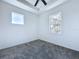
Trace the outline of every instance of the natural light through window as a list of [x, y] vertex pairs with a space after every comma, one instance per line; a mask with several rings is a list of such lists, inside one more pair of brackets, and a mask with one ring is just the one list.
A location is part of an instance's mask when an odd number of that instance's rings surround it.
[[12, 12], [12, 24], [19, 24], [23, 25], [24, 23], [24, 16], [25, 15], [21, 14], [15, 12]]
[[54, 14], [49, 16], [49, 23], [50, 31], [54, 33], [61, 33], [62, 22], [63, 18], [62, 20], [62, 14], [63, 13], [59, 12], [58, 13], [54, 15]]

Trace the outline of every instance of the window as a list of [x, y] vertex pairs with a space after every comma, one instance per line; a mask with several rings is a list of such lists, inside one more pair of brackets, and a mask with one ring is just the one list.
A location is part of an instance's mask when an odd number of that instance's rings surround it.
[[24, 23], [24, 16], [25, 15], [21, 14], [15, 12], [12, 12], [12, 24], [19, 24], [23, 25]]
[[54, 33], [60, 33], [61, 31], [61, 27], [62, 17], [61, 12], [57, 12], [59, 13], [51, 15], [49, 17], [49, 23], [50, 31]]

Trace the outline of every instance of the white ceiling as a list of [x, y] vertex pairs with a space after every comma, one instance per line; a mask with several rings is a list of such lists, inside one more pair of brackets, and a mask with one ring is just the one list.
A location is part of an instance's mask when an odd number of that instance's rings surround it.
[[[27, 1], [33, 5], [34, 5], [37, 0], [25, 0]], [[47, 2], [52, 1], [50, 0], [44, 0]], [[40, 1], [41, 3], [41, 0]]]
[[2, 0], [8, 3], [18, 7], [24, 9], [33, 13], [41, 13], [49, 10], [54, 8], [58, 6], [64, 2], [68, 0], [45, 0], [47, 3], [46, 7], [41, 0], [39, 1], [36, 7], [34, 5], [36, 1], [37, 0], [18, 0], [20, 1], [16, 0]]
[[[44, 6], [45, 8], [45, 6], [41, 0], [39, 0], [39, 1], [36, 7], [39, 9], [42, 9]], [[37, 0], [25, 0], [27, 1], [33, 5], [34, 6]], [[47, 5], [51, 4], [51, 2], [53, 3], [58, 0], [45, 0], [47, 3]]]

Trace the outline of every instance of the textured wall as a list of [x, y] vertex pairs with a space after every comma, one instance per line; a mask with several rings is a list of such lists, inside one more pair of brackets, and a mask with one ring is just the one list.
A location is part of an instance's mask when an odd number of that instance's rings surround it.
[[79, 52], [72, 50], [59, 46], [53, 44], [40, 40], [37, 40], [24, 44], [9, 48], [2, 50], [0, 50], [0, 59], [79, 59]]

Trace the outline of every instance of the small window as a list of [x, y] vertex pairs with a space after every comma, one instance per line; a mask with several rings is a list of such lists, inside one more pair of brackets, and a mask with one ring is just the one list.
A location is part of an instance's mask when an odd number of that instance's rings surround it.
[[24, 16], [25, 15], [21, 14], [15, 12], [12, 12], [12, 24], [19, 24], [23, 25], [24, 23]]

